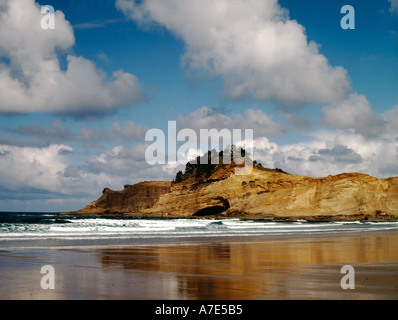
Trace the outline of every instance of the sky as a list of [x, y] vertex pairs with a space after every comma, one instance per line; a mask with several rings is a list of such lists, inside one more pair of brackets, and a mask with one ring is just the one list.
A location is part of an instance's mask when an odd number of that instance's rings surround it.
[[[79, 209], [98, 198], [105, 187], [122, 191], [123, 185], [152, 180], [171, 180], [183, 165], [169, 162], [163, 165], [149, 165], [145, 158], [145, 151], [152, 142], [144, 139], [149, 129], [158, 128], [167, 133], [168, 121], [176, 121], [178, 130], [188, 127], [198, 133], [202, 129], [252, 129], [254, 133], [253, 157], [267, 167], [278, 168], [293, 174], [319, 177], [347, 172], [359, 172], [382, 178], [398, 176], [398, 0], [340, 0], [327, 1], [305, 0], [68, 0], [0, 0], [0, 211], [69, 211]], [[43, 29], [40, 24], [47, 13], [40, 13], [43, 5], [50, 5], [55, 9], [54, 29]], [[340, 22], [348, 13], [340, 11], [345, 4], [353, 7], [354, 29], [343, 29]]]

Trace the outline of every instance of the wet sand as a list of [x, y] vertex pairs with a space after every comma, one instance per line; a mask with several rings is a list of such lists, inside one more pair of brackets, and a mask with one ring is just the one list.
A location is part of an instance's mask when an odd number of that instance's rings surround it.
[[[330, 299], [398, 299], [398, 230], [393, 231], [327, 235], [315, 238], [306, 236], [293, 238], [236, 238], [205, 240], [174, 243], [158, 243], [103, 246], [7, 248], [0, 251], [0, 299], [84, 299], [203, 300]], [[355, 271], [355, 290], [343, 290], [339, 284], [343, 276], [340, 272], [342, 265], [352, 265]], [[43, 265], [52, 265], [55, 271], [55, 290], [43, 290], [39, 284], [43, 276], [40, 272]]]

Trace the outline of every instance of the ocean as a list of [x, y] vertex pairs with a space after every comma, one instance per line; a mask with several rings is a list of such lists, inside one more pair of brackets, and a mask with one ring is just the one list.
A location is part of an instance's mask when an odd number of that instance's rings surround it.
[[35, 245], [42, 246], [47, 245], [72, 244], [101, 244], [134, 243], [153, 241], [161, 242], [168, 241], [177, 241], [226, 237], [265, 236], [280, 236], [321, 235], [345, 232], [378, 231], [398, 229], [398, 222], [308, 222], [304, 221], [292, 222], [273, 222], [258, 220], [220, 219], [162, 219], [114, 218], [71, 216], [59, 216], [55, 213], [30, 213], [0, 212], [0, 247]]

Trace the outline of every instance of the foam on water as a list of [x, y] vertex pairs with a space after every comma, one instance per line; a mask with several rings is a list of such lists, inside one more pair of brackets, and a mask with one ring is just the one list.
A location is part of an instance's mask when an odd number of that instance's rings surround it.
[[160, 239], [200, 237], [282, 235], [309, 234], [315, 234], [341, 232], [372, 231], [398, 229], [398, 222], [340, 222], [312, 223], [304, 221], [292, 222], [273, 222], [232, 219], [228, 220], [210, 219], [129, 219], [81, 217], [59, 217], [53, 214], [10, 214], [0, 213], [0, 242], [15, 241], [56, 240], [69, 240], [122, 239], [141, 239], [156, 238]]

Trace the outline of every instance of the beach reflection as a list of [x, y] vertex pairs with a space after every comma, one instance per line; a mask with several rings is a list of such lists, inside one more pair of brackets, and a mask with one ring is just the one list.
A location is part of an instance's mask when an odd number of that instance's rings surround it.
[[[192, 244], [175, 244], [153, 245], [99, 250], [98, 256], [104, 268], [111, 270], [123, 270], [126, 277], [139, 275], [141, 281], [135, 281], [134, 294], [130, 286], [125, 286], [126, 296], [136, 295], [146, 299], [272, 299], [350, 298], [370, 298], [381, 295], [385, 298], [398, 298], [398, 236], [368, 236], [366, 237], [341, 237], [326, 239], [300, 239], [235, 242], [216, 242]], [[357, 272], [356, 290], [350, 292], [340, 289], [341, 267], [347, 264], [354, 266]]]
[[[268, 299], [398, 299], [398, 236], [394, 230], [382, 235], [360, 234], [342, 235], [331, 238], [261, 239], [244, 241], [240, 239], [219, 240], [196, 243], [182, 243], [146, 244], [111, 247], [76, 246], [63, 248], [52, 247], [18, 248], [0, 251], [0, 266], [1, 274], [0, 299], [171, 299], [175, 300], [188, 299], [215, 300]], [[355, 290], [341, 290], [340, 281], [343, 276], [340, 272], [342, 266], [347, 264], [355, 267]], [[40, 285], [42, 276], [40, 270], [43, 265], [52, 265], [55, 270], [55, 290], [43, 290]]]

